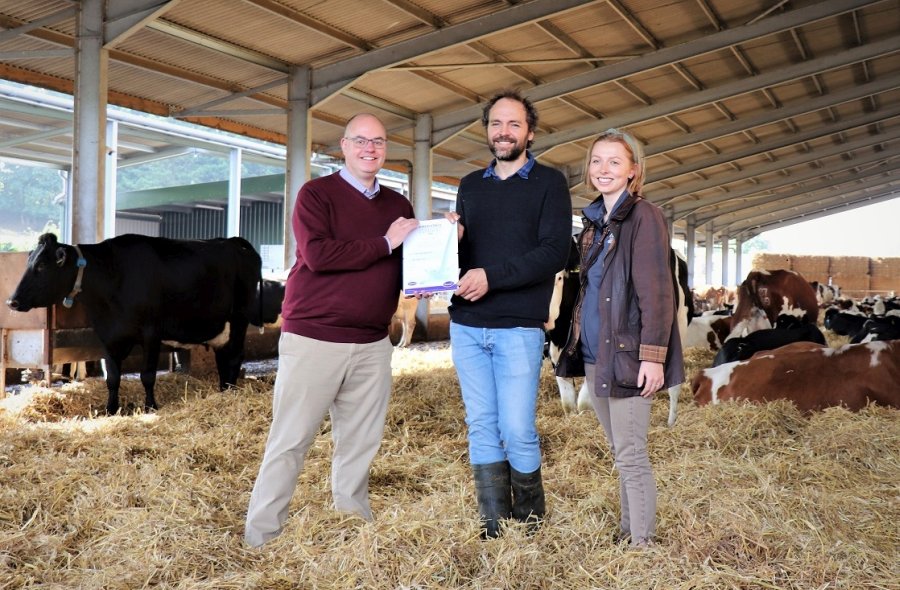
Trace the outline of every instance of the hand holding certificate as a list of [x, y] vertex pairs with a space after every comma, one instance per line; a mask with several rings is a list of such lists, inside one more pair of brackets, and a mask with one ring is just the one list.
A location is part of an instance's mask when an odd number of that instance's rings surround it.
[[444, 218], [420, 222], [418, 227], [409, 234], [403, 243], [403, 295], [410, 296], [423, 293], [431, 293], [456, 290], [459, 274], [457, 240], [457, 227]]

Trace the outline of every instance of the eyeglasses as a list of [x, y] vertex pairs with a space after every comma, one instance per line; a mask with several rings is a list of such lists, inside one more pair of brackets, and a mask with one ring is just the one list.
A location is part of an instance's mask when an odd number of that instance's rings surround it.
[[381, 149], [385, 147], [387, 142], [385, 139], [381, 138], [368, 139], [368, 138], [356, 136], [358, 137], [347, 137], [343, 138], [353, 143], [357, 148], [364, 149], [370, 142], [375, 149]]

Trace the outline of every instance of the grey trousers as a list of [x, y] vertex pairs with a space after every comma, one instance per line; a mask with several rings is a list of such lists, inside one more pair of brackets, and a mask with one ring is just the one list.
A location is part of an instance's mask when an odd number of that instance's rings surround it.
[[620, 480], [621, 532], [630, 534], [632, 544], [638, 544], [652, 539], [655, 532], [657, 493], [655, 481], [647, 450], [647, 438], [653, 399], [639, 396], [624, 398], [598, 397], [594, 393], [594, 365], [586, 365], [586, 381], [592, 405], [608, 439]]
[[289, 333], [282, 333], [279, 343], [279, 364], [274, 389], [272, 422], [259, 472], [251, 496], [246, 518], [244, 539], [250, 546], [259, 546], [279, 535], [288, 516], [288, 508], [308, 451], [320, 428], [326, 413], [330, 414], [334, 446], [331, 471], [334, 506], [338, 511], [358, 514], [369, 521], [372, 517], [368, 494], [369, 468], [381, 444], [391, 385], [391, 357], [393, 348], [388, 338], [369, 344], [336, 343], [320, 341]]

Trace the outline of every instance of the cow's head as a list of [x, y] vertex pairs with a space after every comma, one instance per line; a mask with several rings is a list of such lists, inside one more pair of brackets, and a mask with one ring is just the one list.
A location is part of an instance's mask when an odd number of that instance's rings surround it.
[[37, 307], [47, 307], [61, 301], [72, 289], [77, 272], [75, 250], [70, 246], [58, 242], [55, 234], [47, 233], [40, 236], [37, 247], [30, 253], [24, 274], [15, 290], [6, 303], [12, 310], [25, 312]]

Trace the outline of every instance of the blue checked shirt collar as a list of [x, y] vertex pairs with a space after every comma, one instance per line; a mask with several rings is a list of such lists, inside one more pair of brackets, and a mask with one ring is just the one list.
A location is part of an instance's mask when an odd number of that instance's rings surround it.
[[[526, 151], [527, 157], [527, 161], [515, 174], [524, 179], [528, 179], [528, 175], [534, 166], [536, 161], [530, 151]], [[491, 161], [491, 163], [486, 169], [483, 175], [483, 178], [494, 178], [499, 179], [499, 176], [496, 174], [495, 169], [496, 159]]]
[[371, 199], [378, 195], [380, 187], [377, 177], [375, 180], [372, 189], [367, 188], [349, 172], [346, 167], [342, 167], [339, 172], [340, 176], [352, 186], [364, 195], [366, 198]]

